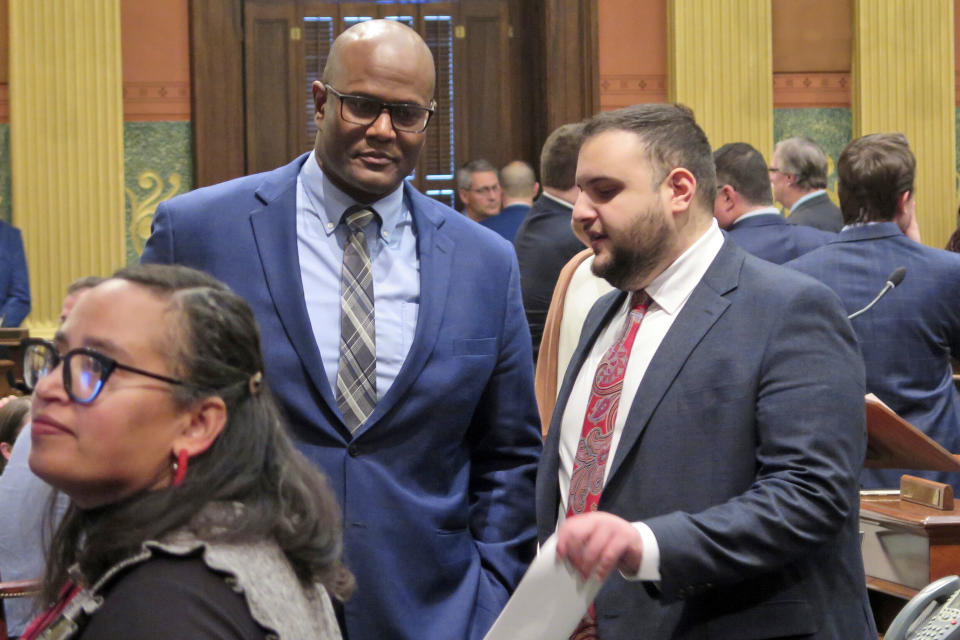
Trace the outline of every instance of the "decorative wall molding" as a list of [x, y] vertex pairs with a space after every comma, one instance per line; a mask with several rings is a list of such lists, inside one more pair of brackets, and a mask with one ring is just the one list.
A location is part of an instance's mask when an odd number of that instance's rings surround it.
[[188, 82], [125, 82], [123, 84], [123, 105], [125, 121], [155, 121], [162, 120], [177, 121], [184, 120], [189, 121], [191, 117], [191, 110], [190, 87]]
[[666, 75], [600, 75], [600, 96], [601, 108], [605, 110], [619, 108], [633, 104], [665, 102], [667, 98], [667, 80]]
[[810, 107], [851, 107], [851, 74], [847, 72], [820, 72], [818, 73], [775, 73], [773, 77], [773, 99], [775, 108]]

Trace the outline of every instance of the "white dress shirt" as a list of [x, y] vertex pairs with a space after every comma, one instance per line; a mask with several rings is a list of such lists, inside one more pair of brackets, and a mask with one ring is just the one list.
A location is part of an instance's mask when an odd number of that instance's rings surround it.
[[[297, 245], [306, 308], [328, 381], [335, 392], [340, 352], [340, 294], [343, 253], [348, 230], [340, 222], [344, 211], [357, 203], [330, 182], [311, 153], [300, 171], [297, 184]], [[382, 398], [394, 381], [411, 347], [418, 319], [420, 290], [419, 263], [412, 217], [401, 186], [370, 206], [380, 215], [380, 223], [374, 217], [365, 229], [373, 276], [376, 352], [376, 387], [378, 400]]]
[[[652, 301], [640, 325], [632, 347], [624, 377], [618, 412], [604, 474], [604, 485], [628, 415], [638, 388], [656, 351], [691, 294], [719, 252], [725, 239], [714, 219], [709, 230], [645, 288]], [[619, 311], [602, 330], [580, 369], [572, 389], [562, 418], [559, 451], [559, 483], [561, 494], [558, 522], [558, 528], [565, 518], [571, 476], [596, 370], [606, 351], [611, 347], [627, 318], [630, 296], [627, 296]], [[634, 523], [641, 535], [644, 547], [640, 570], [635, 579], [659, 580], [659, 548], [652, 531], [641, 522]]]

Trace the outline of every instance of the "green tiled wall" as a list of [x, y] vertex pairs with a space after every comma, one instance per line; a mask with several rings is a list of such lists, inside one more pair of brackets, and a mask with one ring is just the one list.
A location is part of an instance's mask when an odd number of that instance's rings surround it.
[[145, 240], [149, 236], [150, 220], [157, 205], [161, 201], [192, 188], [191, 126], [189, 122], [129, 122], [124, 124], [125, 222], [127, 263], [137, 263]]
[[[836, 201], [836, 179], [835, 162], [842, 150], [852, 140], [852, 117], [850, 109], [844, 108], [790, 108], [790, 109], [774, 109], [774, 142], [796, 136], [806, 136], [817, 142], [827, 154], [829, 163], [828, 190]], [[762, 151], [769, 162], [773, 149]]]
[[[129, 122], [124, 124], [125, 218], [126, 239], [125, 248], [128, 263], [137, 263], [143, 242], [149, 233], [149, 218], [160, 201], [192, 188], [191, 126], [189, 122]], [[11, 222], [11, 184], [9, 124], [0, 122], [0, 219]]]

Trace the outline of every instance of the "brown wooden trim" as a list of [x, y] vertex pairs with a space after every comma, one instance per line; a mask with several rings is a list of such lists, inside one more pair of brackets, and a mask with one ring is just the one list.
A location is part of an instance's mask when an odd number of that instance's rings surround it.
[[602, 110], [616, 109], [634, 104], [663, 102], [667, 101], [667, 79], [665, 74], [629, 74], [627, 75], [602, 75], [599, 82], [600, 106]]
[[190, 95], [190, 88], [188, 82], [123, 82], [124, 121], [158, 121], [162, 120], [177, 121], [187, 121], [191, 120]]
[[865, 580], [867, 588], [876, 591], [904, 599], [909, 599], [916, 595], [917, 590], [887, 580], [866, 576]]
[[547, 130], [551, 131], [560, 125], [580, 120], [596, 113], [599, 107], [599, 76], [597, 46], [597, 0], [544, 0], [545, 39], [544, 44], [545, 76], [545, 95]]
[[773, 100], [775, 108], [808, 107], [851, 107], [851, 74], [844, 72], [820, 72], [818, 73], [775, 73], [773, 77]]
[[194, 186], [205, 186], [243, 175], [245, 171], [243, 53], [242, 0], [222, 0], [218, 2], [190, 0], [190, 34], [192, 121], [194, 160]]

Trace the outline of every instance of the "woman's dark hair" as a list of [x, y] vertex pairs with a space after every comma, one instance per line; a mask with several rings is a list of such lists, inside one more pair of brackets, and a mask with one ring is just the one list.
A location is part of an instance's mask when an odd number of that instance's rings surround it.
[[[256, 321], [248, 304], [213, 277], [183, 266], [139, 265], [119, 270], [113, 277], [143, 286], [162, 298], [168, 298], [169, 334], [166, 346], [171, 374], [188, 383], [174, 389], [174, 401], [185, 408], [210, 395], [222, 398], [227, 408], [227, 422], [222, 432], [207, 451], [191, 458], [184, 482], [177, 487], [141, 492], [120, 502], [86, 511], [71, 505], [53, 540], [46, 573], [43, 597], [47, 604], [54, 602], [72, 564], [78, 562], [84, 577], [94, 580], [115, 563], [137, 552], [141, 543], [190, 524], [192, 531], [203, 540], [239, 541], [273, 537], [288, 558], [299, 580], [305, 585], [320, 581], [335, 597], [346, 598], [353, 589], [353, 577], [341, 563], [342, 533], [339, 507], [324, 475], [298, 452], [286, 434], [279, 410], [266, 385], [250, 384], [264, 367]], [[214, 521], [206, 525], [194, 516], [212, 502], [242, 503], [242, 507], [226, 528]]]
[[[27, 398], [15, 398], [6, 402], [0, 409], [0, 443], [6, 443], [12, 447], [25, 422], [30, 410], [30, 400]], [[2, 472], [6, 463], [6, 459], [0, 456], [0, 472]]]

